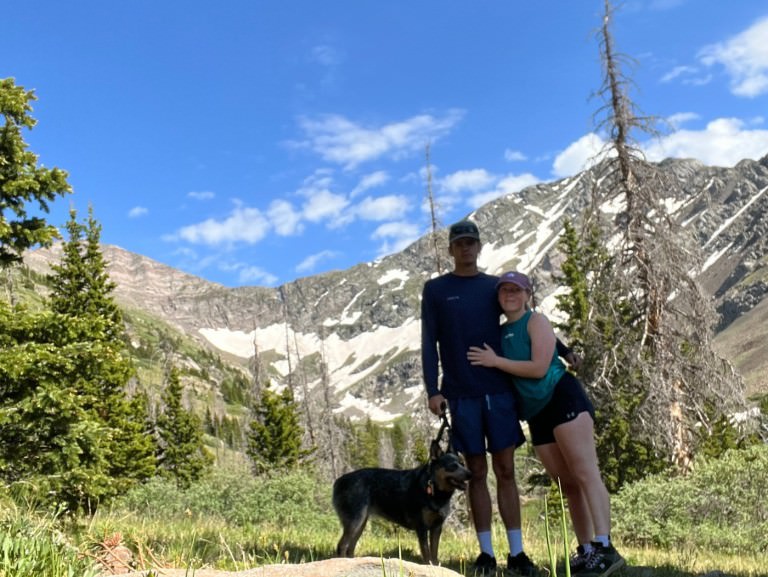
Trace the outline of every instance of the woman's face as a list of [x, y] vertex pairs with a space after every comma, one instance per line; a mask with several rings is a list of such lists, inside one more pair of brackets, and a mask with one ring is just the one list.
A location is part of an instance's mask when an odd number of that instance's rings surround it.
[[508, 283], [500, 286], [498, 290], [498, 299], [501, 307], [507, 317], [519, 317], [525, 312], [529, 294], [526, 290], [512, 283]]

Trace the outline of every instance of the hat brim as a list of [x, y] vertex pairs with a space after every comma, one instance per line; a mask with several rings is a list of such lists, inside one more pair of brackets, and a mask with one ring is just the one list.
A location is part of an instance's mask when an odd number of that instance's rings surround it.
[[502, 281], [498, 281], [496, 285], [496, 290], [497, 290], [502, 286], [507, 284], [511, 284], [514, 285], [523, 290], [529, 290], [529, 287], [525, 285], [515, 281], [509, 280], [504, 280]]
[[465, 234], [460, 234], [450, 238], [451, 243], [457, 240], [464, 238], [471, 238], [475, 240], [480, 240], [479, 235], [470, 233], [463, 233]]

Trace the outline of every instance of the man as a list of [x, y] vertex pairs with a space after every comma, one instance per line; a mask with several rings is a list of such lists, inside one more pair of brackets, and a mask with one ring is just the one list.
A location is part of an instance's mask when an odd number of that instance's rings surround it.
[[[512, 389], [508, 376], [496, 369], [471, 365], [466, 358], [470, 346], [482, 346], [485, 342], [500, 354], [500, 309], [496, 295], [497, 278], [479, 271], [477, 261], [482, 247], [478, 228], [474, 222], [466, 220], [453, 224], [449, 230], [449, 253], [455, 262], [453, 271], [426, 282], [423, 288], [421, 309], [422, 337], [422, 365], [430, 412], [441, 416], [447, 399], [452, 421], [453, 444], [464, 456], [472, 475], [468, 489], [471, 513], [481, 551], [475, 562], [476, 574], [495, 574], [496, 562], [491, 536], [492, 504], [487, 481], [488, 469], [486, 451], [490, 452], [493, 469], [497, 482], [497, 500], [500, 516], [507, 531], [509, 549], [507, 569], [525, 577], [535, 574], [535, 567], [524, 551], [522, 542], [520, 505], [514, 466], [514, 452], [525, 440], [519, 421]], [[442, 368], [442, 384], [438, 384], [439, 368]]]

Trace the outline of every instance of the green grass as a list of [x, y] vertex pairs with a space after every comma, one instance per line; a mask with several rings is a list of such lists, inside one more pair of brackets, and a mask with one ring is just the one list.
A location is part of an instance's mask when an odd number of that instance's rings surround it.
[[[56, 515], [14, 505], [0, 490], [0, 539], [4, 552], [0, 559], [0, 577], [90, 577], [104, 541], [117, 534], [133, 553], [135, 568], [172, 567], [194, 570], [205, 567], [235, 572], [275, 563], [304, 563], [332, 557], [341, 530], [330, 503], [330, 483], [318, 480], [309, 472], [294, 472], [279, 478], [254, 478], [242, 470], [218, 470], [213, 477], [184, 491], [164, 482], [154, 481], [135, 490], [91, 518], [63, 519]], [[768, 476], [768, 446], [728, 454], [723, 460], [699, 463], [692, 475], [677, 479], [650, 478], [614, 496], [615, 541], [630, 566], [621, 573], [624, 577], [694, 577], [716, 570], [735, 577], [767, 576], [766, 546], [761, 539], [768, 527], [762, 485]], [[543, 497], [525, 499], [523, 531], [527, 552], [541, 568], [555, 567], [558, 575], [566, 575], [562, 565], [565, 550], [574, 550], [571, 534], [557, 502], [547, 514]], [[440, 558], [443, 565], [467, 576], [479, 548], [470, 523], [464, 495], [458, 496], [441, 540]], [[381, 521], [370, 522], [355, 551], [358, 555], [420, 562], [416, 535]], [[503, 527], [494, 525], [494, 545], [502, 568], [507, 547]]]

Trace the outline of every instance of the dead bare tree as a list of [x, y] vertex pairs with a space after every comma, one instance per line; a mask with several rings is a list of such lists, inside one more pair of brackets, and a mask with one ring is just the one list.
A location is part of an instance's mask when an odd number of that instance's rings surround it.
[[[684, 469], [691, 459], [697, 440], [719, 415], [745, 407], [743, 382], [730, 365], [713, 351], [712, 340], [717, 314], [696, 279], [703, 262], [699, 246], [667, 210], [663, 199], [680, 190], [681, 182], [673, 173], [647, 161], [633, 134], [657, 135], [654, 117], [642, 116], [628, 93], [632, 83], [622, 70], [630, 60], [616, 51], [610, 27], [614, 13], [610, 0], [604, 0], [605, 14], [598, 35], [604, 76], [598, 95], [603, 102], [596, 115], [598, 132], [608, 135], [597, 170], [591, 203], [584, 214], [581, 250], [599, 250], [618, 245], [616, 250], [590, 260], [595, 267], [582, 273], [590, 300], [580, 326], [588, 372], [585, 376], [600, 404], [615, 404], [620, 396], [633, 399], [627, 418], [632, 420], [633, 434], [646, 440], [671, 462]], [[601, 208], [610, 201], [623, 207], [611, 223]], [[581, 256], [582, 266], [589, 260]]]
[[[303, 427], [308, 438], [306, 440], [309, 447], [315, 447], [315, 433], [314, 420], [310, 404], [310, 395], [306, 372], [303, 365], [296, 331], [291, 328], [292, 322], [292, 317], [285, 289], [281, 286], [279, 290], [280, 297], [283, 307], [283, 317], [285, 330], [286, 348], [286, 353], [288, 365], [288, 385], [295, 399], [300, 398], [304, 422]], [[295, 372], [291, 363], [291, 334], [293, 338], [293, 344], [297, 362]], [[298, 384], [301, 388], [301, 396], [296, 396], [296, 384], [294, 380], [294, 375], [298, 380]]]
[[434, 197], [432, 185], [432, 172], [430, 156], [430, 144], [428, 143], [425, 148], [426, 156], [426, 166], [427, 196], [430, 210], [431, 224], [431, 230], [430, 237], [434, 253], [436, 270], [438, 274], [442, 274], [442, 252], [439, 246], [439, 237], [438, 233], [439, 225], [439, 221], [437, 215], [437, 204]]

